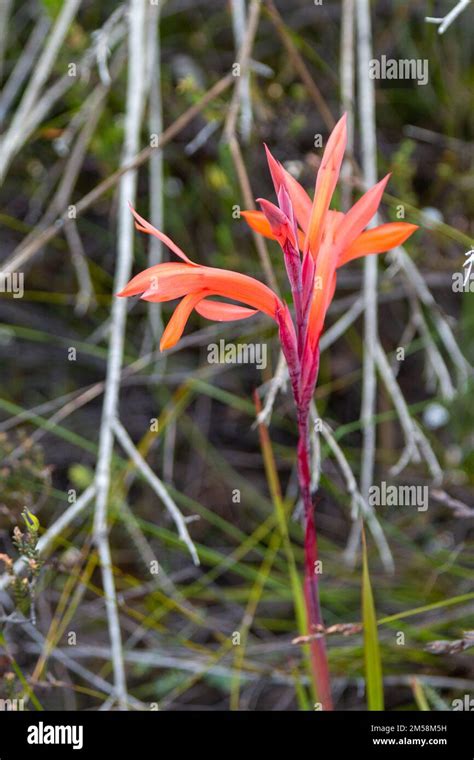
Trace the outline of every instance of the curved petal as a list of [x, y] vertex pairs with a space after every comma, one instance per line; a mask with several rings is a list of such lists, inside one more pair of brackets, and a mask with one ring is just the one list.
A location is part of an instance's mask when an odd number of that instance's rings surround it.
[[361, 233], [352, 244], [340, 254], [338, 262], [338, 267], [342, 266], [350, 261], [369, 254], [375, 254], [388, 251], [404, 243], [419, 227], [417, 225], [401, 222], [394, 222], [381, 225]]
[[339, 227], [344, 216], [341, 212], [329, 211], [326, 218], [324, 236], [316, 259], [316, 263], [313, 298], [311, 303], [308, 324], [308, 334], [311, 345], [316, 346], [323, 328], [326, 314], [334, 295], [336, 283], [337, 253], [334, 242]]
[[363, 195], [349, 210], [345, 215], [337, 231], [337, 242], [341, 250], [352, 244], [365, 228], [378, 210], [386, 185], [391, 175], [387, 174], [385, 177]]
[[344, 114], [334, 128], [328, 140], [317, 176], [314, 198], [306, 237], [305, 250], [310, 250], [316, 257], [322, 236], [325, 220], [338, 179], [347, 140], [346, 114]]
[[297, 232], [298, 234], [298, 242], [300, 251], [303, 252], [305, 243], [306, 235], [306, 233], [302, 230], [298, 228]]
[[194, 309], [204, 318], [214, 321], [231, 321], [245, 319], [250, 317], [257, 313], [258, 310], [250, 309], [244, 307], [229, 303], [213, 301], [206, 298], [198, 303]]
[[278, 196], [281, 186], [285, 187], [293, 207], [297, 221], [301, 228], [306, 231], [310, 216], [312, 203], [310, 198], [304, 189], [300, 184], [283, 166], [278, 160], [274, 158], [266, 144], [264, 144], [268, 164], [277, 196]]
[[313, 299], [310, 312], [308, 327], [308, 339], [310, 344], [313, 348], [318, 344], [325, 320], [326, 314], [334, 296], [337, 278], [335, 270], [329, 274], [328, 279], [324, 286], [321, 290], [314, 290]]
[[308, 194], [297, 180], [283, 167], [282, 168], [285, 179], [286, 188], [294, 209], [295, 214], [298, 224], [305, 233], [308, 227], [311, 213], [312, 202]]
[[131, 279], [127, 285], [116, 295], [122, 297], [127, 297], [140, 294], [152, 288], [157, 291], [158, 287], [158, 283], [165, 284], [168, 280], [174, 276], [186, 277], [187, 274], [195, 272], [195, 266], [191, 267], [187, 264], [176, 262], [167, 262], [155, 265], [144, 270]]
[[343, 212], [332, 210], [328, 210], [323, 230], [321, 243], [332, 245], [336, 241], [339, 229], [345, 216]]
[[156, 237], [168, 247], [179, 257], [188, 264], [194, 266], [199, 266], [194, 262], [192, 262], [182, 250], [166, 235], [157, 229], [137, 213], [130, 203], [129, 207], [134, 217], [135, 217], [137, 229], [152, 235]]
[[205, 290], [216, 295], [239, 301], [265, 313], [275, 319], [276, 311], [282, 306], [282, 302], [269, 287], [252, 277], [239, 273], [216, 268], [200, 266], [191, 268], [187, 265], [179, 265], [187, 271], [162, 275], [159, 270], [166, 265], [162, 264], [151, 268], [148, 272], [158, 268], [156, 283], [152, 283], [142, 296], [143, 301], [161, 302], [177, 298], [189, 293]]
[[190, 315], [195, 307], [206, 295], [208, 291], [202, 290], [187, 295], [182, 299], [176, 308], [163, 333], [160, 342], [160, 351], [168, 349], [172, 347], [178, 342], [182, 335]]
[[[241, 211], [241, 216], [243, 216], [250, 228], [269, 239], [276, 240], [276, 238], [271, 229], [270, 224], [262, 211]], [[298, 229], [298, 242], [300, 250], [303, 250], [305, 238], [305, 234], [302, 229]]]
[[282, 247], [289, 238], [293, 247], [297, 245], [294, 229], [286, 215], [282, 212], [280, 208], [271, 202], [262, 198], [256, 200], [260, 204], [263, 213], [268, 221], [274, 237], [279, 242]]
[[260, 211], [247, 210], [240, 212], [251, 229], [269, 239], [276, 239], [272, 231], [270, 224], [264, 214]]
[[285, 181], [285, 176], [283, 172], [283, 168], [281, 164], [278, 160], [274, 158], [267, 145], [264, 142], [264, 147], [266, 154], [267, 161], [272, 179], [275, 191], [277, 195], [281, 186], [286, 184]]

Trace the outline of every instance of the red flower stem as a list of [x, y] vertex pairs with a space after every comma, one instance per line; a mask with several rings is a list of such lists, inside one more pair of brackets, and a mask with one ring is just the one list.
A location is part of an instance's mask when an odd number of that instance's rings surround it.
[[[319, 599], [317, 534], [314, 519], [314, 511], [311, 492], [309, 421], [310, 406], [319, 368], [319, 345], [307, 346], [307, 351], [298, 348], [301, 344], [300, 335], [291, 335], [282, 313], [278, 315], [281, 345], [286, 359], [296, 407], [299, 436], [297, 452], [297, 468], [300, 491], [303, 500], [305, 517], [305, 541], [304, 545], [305, 557], [304, 589], [308, 634], [317, 633], [323, 625]], [[315, 691], [323, 710], [333, 710], [328, 662], [327, 657], [325, 637], [322, 635], [310, 641], [311, 666]]]
[[[317, 562], [318, 558], [317, 537], [314, 518], [314, 509], [311, 494], [311, 479], [308, 422], [308, 410], [302, 410], [298, 417], [299, 438], [297, 454], [298, 458], [298, 474], [300, 490], [304, 505], [305, 521], [305, 540], [304, 544], [305, 558], [304, 591], [308, 628], [308, 634], [313, 634], [320, 629], [323, 623], [319, 599], [319, 578]], [[323, 711], [333, 710], [330, 680], [325, 637], [322, 635], [310, 642], [310, 651], [313, 679], [318, 701], [321, 703]]]
[[283, 247], [286, 268], [291, 286], [293, 301], [295, 309], [297, 344], [299, 357], [303, 355], [305, 328], [307, 317], [303, 308], [303, 286], [301, 264], [299, 251], [296, 250], [288, 239]]

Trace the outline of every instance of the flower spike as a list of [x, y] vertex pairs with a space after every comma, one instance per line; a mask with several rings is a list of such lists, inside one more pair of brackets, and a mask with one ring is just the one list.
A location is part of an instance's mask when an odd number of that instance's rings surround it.
[[248, 225], [258, 234], [276, 241], [282, 250], [293, 303], [293, 317], [286, 302], [259, 280], [240, 273], [201, 265], [194, 262], [166, 235], [152, 226], [131, 207], [137, 229], [160, 239], [181, 261], [157, 264], [136, 275], [118, 295], [124, 297], [139, 295], [144, 301], [163, 302], [180, 299], [161, 337], [160, 350], [170, 349], [181, 339], [190, 315], [195, 311], [204, 318], [217, 321], [243, 320], [261, 312], [271, 317], [278, 326], [280, 344], [286, 361], [297, 412], [298, 431], [297, 470], [305, 517], [305, 568], [304, 591], [308, 628], [314, 684], [324, 709], [333, 709], [324, 637], [314, 637], [314, 631], [324, 629], [319, 604], [318, 577], [314, 570], [318, 555], [311, 486], [310, 409], [319, 369], [320, 340], [327, 312], [335, 293], [338, 268], [362, 256], [381, 253], [404, 243], [418, 227], [402, 222], [390, 223], [367, 229], [378, 210], [390, 174], [368, 190], [345, 214], [330, 208], [340, 171], [346, 144], [346, 119], [345, 114], [335, 126], [327, 142], [316, 179], [313, 200], [265, 146], [267, 160], [278, 204], [266, 199], [258, 199], [262, 211], [241, 211]]

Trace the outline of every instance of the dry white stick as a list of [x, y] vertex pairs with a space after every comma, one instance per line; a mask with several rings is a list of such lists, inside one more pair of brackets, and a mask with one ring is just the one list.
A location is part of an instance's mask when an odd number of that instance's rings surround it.
[[125, 11], [125, 5], [119, 5], [112, 13], [101, 28], [93, 32], [94, 44], [94, 52], [97, 63], [99, 75], [102, 83], [107, 87], [111, 86], [112, 80], [108, 67], [108, 59], [112, 42], [116, 28], [120, 23]]
[[[374, 474], [376, 431], [374, 420], [376, 401], [376, 374], [373, 350], [378, 336], [377, 291], [377, 283], [378, 277], [376, 256], [367, 256], [364, 262], [364, 285], [363, 289], [364, 309], [364, 331], [361, 411], [362, 443], [360, 489], [363, 499], [367, 498]], [[359, 0], [357, 8], [357, 44], [359, 121], [361, 138], [363, 181], [366, 187], [372, 187], [377, 182], [377, 154], [375, 118], [375, 92], [373, 80], [368, 76], [372, 49], [370, 6], [369, 0]], [[359, 521], [353, 523], [349, 539], [348, 552], [354, 558], [359, 546], [361, 529]], [[377, 217], [373, 218], [369, 226], [377, 225]]]
[[81, 495], [67, 510], [63, 512], [60, 516], [48, 529], [41, 537], [38, 542], [37, 547], [41, 554], [49, 547], [56, 537], [60, 535], [69, 524], [81, 514], [89, 504], [95, 494], [95, 485], [91, 484]]
[[[0, 122], [4, 121], [5, 117], [21, 88], [25, 80], [36, 61], [45, 37], [50, 26], [50, 21], [47, 15], [42, 15], [38, 20], [33, 30], [30, 35], [23, 51], [16, 63], [0, 95]], [[0, 8], [3, 10], [5, 3], [0, 3]], [[0, 29], [2, 26], [0, 19]]]
[[[84, 123], [71, 150], [60, 181], [56, 189], [45, 217], [44, 223], [47, 224], [66, 209], [70, 202], [71, 196], [82, 166], [88, 146], [95, 131], [105, 105], [108, 89], [100, 83], [92, 92], [83, 105], [80, 112], [83, 113]], [[67, 154], [69, 151], [69, 144], [63, 141], [62, 145]], [[26, 241], [22, 241], [23, 247]]]
[[405, 437], [405, 446], [398, 463], [391, 468], [390, 475], [398, 475], [407, 464], [411, 461], [419, 462], [421, 459], [413, 429], [413, 422], [404, 397], [392, 371], [386, 355], [378, 341], [377, 341], [375, 354], [378, 369], [394, 405]]
[[[38, 549], [41, 555], [52, 543], [70, 524], [75, 519], [84, 511], [94, 497], [95, 491], [95, 485], [90, 485], [75, 502], [68, 507], [40, 538], [37, 545]], [[4, 573], [0, 578], [0, 590], [6, 588], [10, 580], [10, 576]], [[15, 563], [14, 567], [15, 573], [20, 573], [24, 565], [23, 559], [19, 559]]]
[[352, 187], [350, 181], [353, 166], [352, 160], [354, 149], [354, 25], [354, 0], [343, 0], [342, 9], [340, 54], [341, 105], [343, 112], [347, 113], [347, 145], [346, 156], [343, 162], [341, 173], [342, 187], [342, 210], [347, 211], [351, 204], [352, 194]]
[[359, 491], [355, 477], [342, 449], [337, 442], [329, 425], [322, 420], [320, 420], [321, 433], [332, 452], [338, 464], [342, 474], [346, 482], [346, 486], [351, 499], [351, 517], [354, 521], [359, 518], [361, 506], [366, 504]]
[[[85, 100], [75, 119], [72, 119], [57, 145], [57, 152], [62, 155], [70, 154], [64, 168], [60, 181], [42, 218], [36, 226], [21, 242], [3, 264], [3, 271], [16, 271], [28, 258], [28, 249], [31, 242], [35, 240], [38, 235], [38, 231], [45, 228], [54, 221], [56, 217], [65, 211], [70, 202], [70, 198], [80, 171], [87, 148], [104, 109], [108, 88], [100, 82]], [[119, 52], [115, 65], [114, 77], [122, 67], [122, 56]], [[82, 123], [83, 125], [74, 145], [70, 151], [70, 143]], [[75, 121], [75, 127], [71, 124]]]
[[81, 0], [65, 0], [41, 55], [36, 63], [33, 74], [25, 90], [22, 98], [13, 118], [8, 131], [3, 138], [0, 145], [0, 181], [3, 181], [4, 176], [22, 138], [25, 123], [29, 118], [30, 111], [40, 97], [42, 87], [48, 78], [70, 26], [80, 5]]
[[9, 17], [10, 15], [12, 0], [3, 0], [0, 3], [0, 81], [3, 75], [3, 67], [6, 47], [6, 43], [8, 36]]
[[[417, 333], [417, 329], [414, 320], [413, 315], [411, 314], [399, 340], [397, 346], [403, 348], [411, 343]], [[390, 364], [390, 365], [394, 378], [398, 376], [401, 366], [401, 362], [397, 360], [395, 353]]]
[[[126, 58], [126, 45], [121, 44], [127, 30], [126, 24], [122, 21], [111, 29], [110, 23], [115, 14], [114, 12], [101, 29], [109, 29], [107, 37], [109, 51], [117, 45], [118, 49], [113, 61], [112, 70], [107, 69], [107, 75], [104, 83], [103, 78], [90, 94], [86, 96], [79, 110], [73, 115], [60, 136], [53, 141], [53, 145], [58, 155], [63, 156], [68, 154], [73, 140], [80, 128], [95, 116], [96, 106], [108, 91], [113, 82], [120, 73]], [[78, 66], [81, 78], [86, 80], [89, 76], [89, 72], [95, 60], [94, 55], [94, 47], [88, 49], [82, 58]]]
[[[47, 89], [40, 92], [37, 99], [28, 109], [21, 124], [21, 128], [12, 134], [11, 127], [0, 142], [0, 170], [2, 165], [5, 173], [14, 157], [54, 106], [75, 83], [77, 78], [66, 73]], [[94, 48], [88, 48], [77, 64], [77, 71], [83, 77], [87, 77], [95, 61]], [[123, 27], [117, 27], [111, 38], [111, 44], [122, 39], [124, 31]], [[18, 109], [12, 120], [16, 120]]]
[[[97, 498], [94, 525], [94, 536], [100, 559], [113, 661], [114, 681], [119, 706], [124, 710], [127, 706], [127, 695], [120, 626], [107, 530], [107, 507], [111, 475], [111, 463], [113, 447], [113, 424], [117, 414], [127, 310], [126, 299], [114, 298], [112, 305], [106, 382], [103, 404], [96, 475]], [[131, 0], [129, 8], [129, 50], [124, 141], [122, 156], [122, 166], [126, 165], [138, 152], [140, 145], [140, 134], [145, 98], [145, 60], [144, 51], [146, 42], [145, 23], [145, 0]], [[127, 205], [135, 201], [137, 171], [129, 171], [122, 176], [119, 188], [118, 221], [118, 246], [117, 263], [114, 281], [114, 292], [121, 290], [130, 278], [133, 256], [134, 235], [132, 217]]]
[[[37, 646], [26, 645], [25, 650], [34, 652], [37, 654], [43, 653], [47, 648], [49, 657], [63, 664], [66, 669], [73, 672], [98, 691], [104, 692], [113, 698], [115, 697], [113, 687], [104, 679], [100, 676], [84, 667], [77, 662], [70, 656], [72, 648], [67, 652], [57, 647], [49, 651], [47, 642], [35, 628], [30, 624], [26, 624], [25, 629], [28, 634], [33, 640], [37, 642]], [[136, 710], [142, 711], [146, 709], [144, 704], [130, 695], [127, 695], [128, 705]]]
[[445, 17], [425, 17], [426, 22], [434, 24], [439, 24], [438, 34], [442, 35], [462, 12], [467, 8], [471, 0], [458, 0], [458, 2]]
[[[378, 337], [377, 312], [377, 257], [368, 255], [364, 262], [364, 340], [361, 418], [363, 437], [360, 492], [365, 499], [373, 480], [374, 470], [376, 431], [374, 419], [376, 400], [376, 374], [373, 350]], [[358, 47], [359, 116], [361, 139], [363, 179], [366, 186], [371, 187], [377, 183], [377, 153], [375, 119], [375, 97], [374, 82], [369, 76], [369, 69], [372, 52], [370, 5], [369, 0], [359, 0], [357, 17]], [[378, 218], [374, 218], [369, 226], [375, 226]]]
[[[148, 10], [148, 66], [147, 79], [149, 91], [149, 114], [148, 121], [150, 137], [160, 135], [163, 130], [161, 84], [160, 22], [160, 4], [151, 4]], [[152, 152], [149, 163], [150, 213], [150, 223], [161, 231], [163, 227], [163, 155], [161, 149]], [[150, 327], [154, 341], [158, 343], [163, 329], [161, 303], [150, 303], [148, 311]], [[150, 235], [148, 241], [148, 266], [154, 266], [162, 261], [162, 245], [160, 240], [154, 236]], [[165, 362], [161, 362], [159, 366], [160, 371], [164, 371]]]
[[[28, 112], [22, 132], [18, 137], [17, 150], [24, 144], [29, 136], [44, 119], [46, 114], [50, 111], [58, 100], [78, 81], [79, 76], [83, 81], [87, 81], [96, 60], [94, 47], [92, 46], [85, 51], [76, 65], [76, 76], [70, 76], [68, 72], [53, 83], [49, 88], [44, 90], [35, 104]], [[114, 46], [122, 40], [126, 32], [124, 25], [117, 25], [110, 36], [110, 45]], [[71, 121], [69, 127], [77, 121], [86, 121], [79, 111]], [[101, 82], [99, 86], [105, 91], [109, 90], [108, 86]], [[120, 69], [122, 61], [118, 60]], [[95, 89], [89, 97], [93, 97]]]
[[125, 451], [163, 503], [175, 523], [179, 535], [181, 539], [187, 547], [191, 555], [195, 565], [200, 565], [196, 548], [188, 532], [185, 519], [163, 484], [146, 462], [136, 448], [124, 427], [118, 420], [114, 420], [113, 429], [117, 439]]
[[430, 311], [440, 337], [456, 369], [459, 387], [465, 387], [469, 376], [472, 372], [472, 368], [461, 352], [449, 324], [440, 311], [438, 306], [422, 275], [403, 247], [398, 247], [388, 254], [389, 258], [399, 266], [405, 275], [410, 287], [415, 290], [419, 299]]
[[[54, 148], [57, 154], [62, 157], [70, 153], [73, 141], [80, 130], [85, 131], [90, 120], [95, 118], [100, 105], [108, 89], [101, 81], [85, 98], [80, 108], [72, 117], [59, 137], [53, 141]], [[76, 146], [79, 139], [76, 140]]]
[[444, 475], [443, 471], [436, 456], [428, 439], [415, 419], [413, 422], [415, 429], [415, 435], [417, 443], [426, 462], [429, 470], [433, 478], [433, 482], [435, 486], [439, 486], [442, 483]]
[[400, 388], [393, 374], [385, 353], [379, 341], [377, 341], [375, 347], [375, 356], [378, 370], [396, 409], [406, 440], [406, 446], [399, 461], [390, 471], [390, 475], [398, 475], [410, 460], [420, 462], [420, 450], [424, 457], [435, 483], [439, 483], [444, 475], [428, 440], [411, 416]]
[[320, 350], [324, 351], [346, 332], [346, 331], [360, 315], [364, 308], [364, 301], [362, 297], [356, 299], [350, 308], [322, 335], [320, 342]]
[[53, 82], [53, 84], [41, 93], [38, 98], [25, 115], [20, 131], [13, 134], [7, 132], [0, 146], [0, 159], [3, 159], [4, 151], [8, 154], [5, 159], [6, 166], [5, 173], [14, 157], [26, 143], [39, 124], [42, 124], [47, 114], [51, 111], [53, 107], [65, 94], [73, 85], [75, 81], [75, 77], [70, 77], [66, 74]]
[[191, 156], [203, 147], [207, 142], [214, 132], [216, 132], [220, 125], [221, 120], [217, 119], [213, 119], [205, 124], [205, 125], [185, 147], [185, 152], [187, 156]]
[[[124, 524], [129, 534], [148, 573], [153, 564], [157, 562], [157, 558], [142, 530], [138, 520], [126, 501], [122, 500], [120, 506]], [[167, 595], [178, 601], [181, 607], [187, 610], [192, 614], [199, 614], [177, 588], [171, 579], [160, 565], [158, 574], [152, 576], [151, 583], [151, 588], [157, 586], [163, 589]], [[124, 650], [131, 648], [146, 635], [149, 631], [145, 620], [143, 624], [136, 628], [125, 644]]]
[[277, 394], [284, 386], [285, 388], [288, 378], [288, 371], [286, 361], [283, 352], [280, 350], [277, 366], [274, 375], [269, 384], [264, 406], [258, 415], [254, 424], [254, 427], [260, 424], [268, 425], [270, 421]]
[[[355, 477], [343, 451], [336, 440], [330, 427], [327, 423], [321, 420], [321, 433], [329, 446], [338, 464], [346, 483], [346, 487], [348, 492], [351, 497], [351, 505], [352, 519], [356, 521], [361, 513], [368, 526], [373, 536], [379, 552], [380, 556], [385, 568], [389, 572], [393, 572], [395, 567], [393, 557], [381, 526], [377, 518], [373, 509], [359, 491]], [[353, 553], [346, 549], [346, 557], [351, 564], [354, 559]]]
[[449, 401], [453, 399], [456, 394], [449, 372], [443, 357], [432, 337], [425, 318], [420, 307], [417, 297], [414, 296], [410, 299], [412, 308], [413, 321], [423, 340], [427, 356], [438, 382], [439, 388], [442, 398]]
[[244, 87], [245, 77], [249, 69], [249, 59], [258, 25], [261, 7], [261, 0], [251, 0], [247, 26], [238, 57], [238, 62], [240, 69], [236, 78], [237, 82], [227, 114], [224, 135], [229, 140], [235, 136], [235, 130], [236, 122], [242, 100], [242, 88]]
[[[252, 108], [250, 90], [250, 72], [248, 67], [242, 77], [239, 95], [241, 100], [240, 111], [240, 130], [242, 138], [245, 143], [249, 142], [252, 123]], [[234, 38], [237, 52], [239, 52], [245, 38], [246, 28], [246, 7], [245, 0], [231, 0], [232, 22]]]
[[75, 313], [79, 315], [84, 315], [95, 300], [94, 291], [90, 275], [85, 252], [75, 221], [72, 220], [65, 225], [64, 232], [69, 245], [72, 261], [75, 271], [79, 287], [76, 299]]

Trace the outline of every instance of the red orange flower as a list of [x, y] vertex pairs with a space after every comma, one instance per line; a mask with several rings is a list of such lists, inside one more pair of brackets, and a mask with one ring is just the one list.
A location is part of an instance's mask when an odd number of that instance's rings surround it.
[[[160, 344], [160, 349], [165, 350], [175, 345], [181, 337], [190, 314], [194, 309], [202, 316], [210, 320], [225, 321], [245, 319], [260, 311], [270, 316], [278, 323], [284, 319], [290, 326], [291, 320], [288, 308], [269, 287], [254, 278], [240, 273], [196, 264], [166, 236], [143, 219], [135, 210], [131, 209], [136, 221], [137, 229], [144, 231], [157, 237], [169, 247], [185, 263], [173, 263], [169, 262], [158, 264], [143, 271], [133, 278], [118, 295], [124, 297], [141, 294], [143, 301], [162, 302], [182, 298], [164, 332]], [[209, 296], [222, 296], [245, 303], [247, 307], [225, 302], [211, 301]]]
[[[260, 198], [261, 211], [243, 211], [242, 215], [253, 229], [266, 237], [277, 240], [283, 248], [295, 306], [296, 330], [293, 326], [287, 307], [270, 288], [252, 277], [239, 273], [196, 264], [169, 238], [150, 224], [132, 209], [138, 229], [156, 236], [184, 262], [159, 264], [138, 274], [118, 295], [125, 296], [140, 294], [145, 301], [166, 301], [182, 297], [161, 339], [160, 348], [164, 350], [177, 344], [193, 309], [206, 318], [218, 321], [245, 319], [260, 311], [269, 315], [291, 336], [298, 340], [300, 360], [305, 352], [314, 352], [318, 344], [326, 314], [334, 294], [337, 268], [364, 255], [383, 252], [403, 243], [418, 227], [402, 222], [386, 224], [364, 231], [379, 206], [389, 175], [362, 196], [346, 214], [330, 210], [329, 206], [337, 183], [346, 143], [346, 119], [344, 115], [334, 129], [328, 141], [317, 176], [313, 202], [302, 187], [266, 149], [268, 162], [279, 205]], [[220, 296], [241, 302], [245, 306], [209, 300], [211, 296]]]
[[[145, 270], [132, 279], [118, 295], [125, 296], [141, 295], [144, 300], [160, 302], [181, 298], [162, 336], [160, 349], [170, 348], [177, 343], [193, 310], [209, 319], [220, 321], [245, 319], [260, 311], [272, 317], [278, 325], [281, 344], [286, 360], [297, 411], [299, 437], [297, 462], [299, 483], [305, 510], [305, 594], [309, 633], [313, 634], [323, 624], [319, 607], [318, 578], [314, 571], [317, 559], [317, 545], [311, 493], [309, 438], [309, 409], [317, 378], [319, 362], [319, 342], [327, 311], [334, 295], [338, 268], [359, 257], [383, 252], [401, 244], [417, 229], [415, 225], [399, 222], [366, 229], [378, 209], [389, 175], [364, 194], [345, 215], [329, 208], [337, 182], [346, 144], [346, 119], [343, 115], [329, 137], [317, 176], [313, 201], [302, 187], [267, 150], [267, 158], [279, 205], [264, 199], [259, 200], [262, 211], [246, 211], [241, 213], [255, 231], [278, 242], [282, 250], [293, 300], [294, 312], [293, 318], [286, 304], [266, 285], [244, 274], [196, 264], [164, 234], [153, 227], [132, 209], [138, 229], [158, 237], [183, 261], [172, 263], [162, 263]], [[315, 684], [325, 710], [332, 705], [324, 637], [310, 640]], [[213, 296], [226, 298], [244, 305], [212, 300]]]
[[[326, 313], [334, 294], [337, 269], [352, 260], [370, 254], [382, 253], [404, 243], [411, 234], [417, 229], [416, 225], [401, 222], [389, 223], [364, 231], [378, 209], [389, 175], [363, 195], [346, 214], [330, 210], [329, 206], [336, 186], [346, 145], [346, 119], [345, 114], [336, 125], [327, 143], [317, 177], [313, 202], [302, 187], [267, 150], [267, 157], [277, 196], [281, 195], [283, 189], [288, 197], [298, 225], [296, 232], [298, 247], [303, 253], [303, 260], [309, 251], [315, 263], [314, 290], [308, 328], [308, 337], [314, 348], [319, 340]], [[251, 228], [264, 236], [281, 242], [281, 219], [278, 229], [265, 201], [261, 211], [245, 211], [241, 213]]]
[[[132, 209], [138, 229], [158, 237], [180, 258], [182, 262], [158, 264], [138, 274], [118, 295], [127, 296], [140, 294], [144, 300], [160, 302], [182, 298], [163, 334], [160, 345], [162, 351], [177, 344], [193, 309], [206, 318], [221, 321], [245, 319], [260, 311], [272, 317], [279, 326], [281, 343], [286, 356], [296, 402], [308, 405], [316, 379], [319, 351], [319, 341], [326, 314], [335, 292], [337, 271], [343, 265], [362, 256], [383, 252], [401, 244], [417, 229], [416, 225], [400, 222], [381, 225], [369, 230], [365, 229], [378, 209], [389, 175], [364, 194], [346, 214], [329, 209], [338, 179], [346, 144], [346, 117], [342, 116], [328, 139], [317, 176], [313, 201], [302, 187], [266, 149], [269, 167], [279, 205], [264, 199], [259, 200], [262, 211], [243, 211], [243, 216], [251, 227], [262, 235], [277, 240], [282, 248], [294, 304], [294, 322], [285, 303], [268, 287], [254, 278], [240, 273], [196, 264], [169, 238], [151, 225]], [[212, 296], [223, 297], [244, 305], [211, 300]]]

